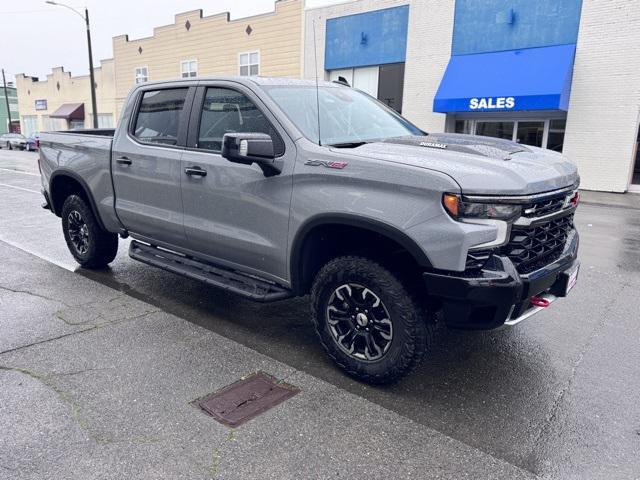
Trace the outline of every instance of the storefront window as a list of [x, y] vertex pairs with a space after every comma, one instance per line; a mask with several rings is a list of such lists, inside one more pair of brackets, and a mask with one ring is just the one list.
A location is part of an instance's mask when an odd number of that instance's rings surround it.
[[472, 121], [470, 120], [456, 120], [455, 123], [455, 133], [470, 134], [472, 131]]
[[541, 147], [543, 142], [544, 126], [544, 121], [518, 121], [517, 128], [517, 134], [516, 141], [519, 143], [532, 146]]
[[547, 148], [554, 151], [558, 152], [562, 152], [564, 140], [566, 123], [566, 119], [556, 119], [554, 120], [550, 120], [549, 131], [548, 135]]
[[476, 122], [476, 135], [513, 140], [514, 122], [483, 122]]

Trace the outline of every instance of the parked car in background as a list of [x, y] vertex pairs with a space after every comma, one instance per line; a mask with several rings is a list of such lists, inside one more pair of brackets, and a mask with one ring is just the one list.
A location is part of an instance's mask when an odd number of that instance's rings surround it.
[[39, 136], [40, 136], [39, 132], [32, 132], [26, 139], [26, 150], [29, 151], [37, 151], [39, 147], [38, 140], [39, 142]]
[[7, 133], [0, 136], [0, 148], [14, 149], [18, 149], [23, 150], [26, 148], [26, 138], [21, 134], [11, 133]]

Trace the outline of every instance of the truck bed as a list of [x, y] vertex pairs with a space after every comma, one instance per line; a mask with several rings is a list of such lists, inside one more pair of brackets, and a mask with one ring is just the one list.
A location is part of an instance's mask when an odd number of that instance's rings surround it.
[[79, 130], [42, 132], [40, 136], [40, 148], [39, 152], [43, 183], [46, 191], [52, 180], [53, 172], [73, 174], [73, 177], [91, 191], [99, 214], [107, 228], [118, 230], [114, 209], [114, 195], [111, 179], [111, 151], [115, 129], [85, 129]]

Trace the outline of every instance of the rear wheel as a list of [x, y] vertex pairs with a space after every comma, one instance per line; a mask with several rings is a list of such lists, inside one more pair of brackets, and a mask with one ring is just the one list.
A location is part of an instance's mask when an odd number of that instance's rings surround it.
[[421, 361], [431, 342], [433, 325], [418, 301], [414, 300], [400, 280], [388, 270], [372, 260], [360, 257], [347, 256], [334, 259], [325, 265], [316, 276], [312, 289], [312, 319], [317, 333], [325, 350], [338, 366], [354, 377], [370, 383], [386, 383], [395, 382], [413, 370]]
[[65, 201], [62, 208], [62, 224], [64, 236], [69, 250], [79, 264], [85, 268], [96, 269], [105, 267], [116, 257], [118, 245], [118, 236], [102, 229], [98, 223], [92, 211], [83, 198], [77, 195], [71, 195]]

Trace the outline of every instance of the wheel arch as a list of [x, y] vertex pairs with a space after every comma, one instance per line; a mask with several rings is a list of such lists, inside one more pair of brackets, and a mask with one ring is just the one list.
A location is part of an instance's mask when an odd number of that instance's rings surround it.
[[105, 227], [99, 213], [90, 189], [85, 180], [76, 173], [67, 169], [61, 169], [55, 171], [51, 176], [49, 183], [49, 194], [51, 202], [51, 208], [54, 214], [61, 217], [62, 207], [64, 202], [69, 195], [78, 194], [87, 201], [100, 227], [105, 231]]
[[[290, 252], [290, 270], [292, 290], [298, 295], [304, 295], [309, 291], [314, 274], [319, 268], [317, 264], [323, 259], [320, 255], [310, 255], [314, 247], [323, 240], [323, 233], [330, 232], [334, 235], [354, 233], [365, 234], [373, 234], [386, 245], [395, 245], [407, 253], [417, 266], [426, 269], [431, 268], [431, 264], [426, 254], [413, 239], [396, 227], [377, 219], [349, 214], [336, 213], [317, 215], [306, 221], [298, 230], [294, 238]], [[348, 250], [344, 252], [354, 253]], [[334, 243], [337, 238], [333, 238]]]

